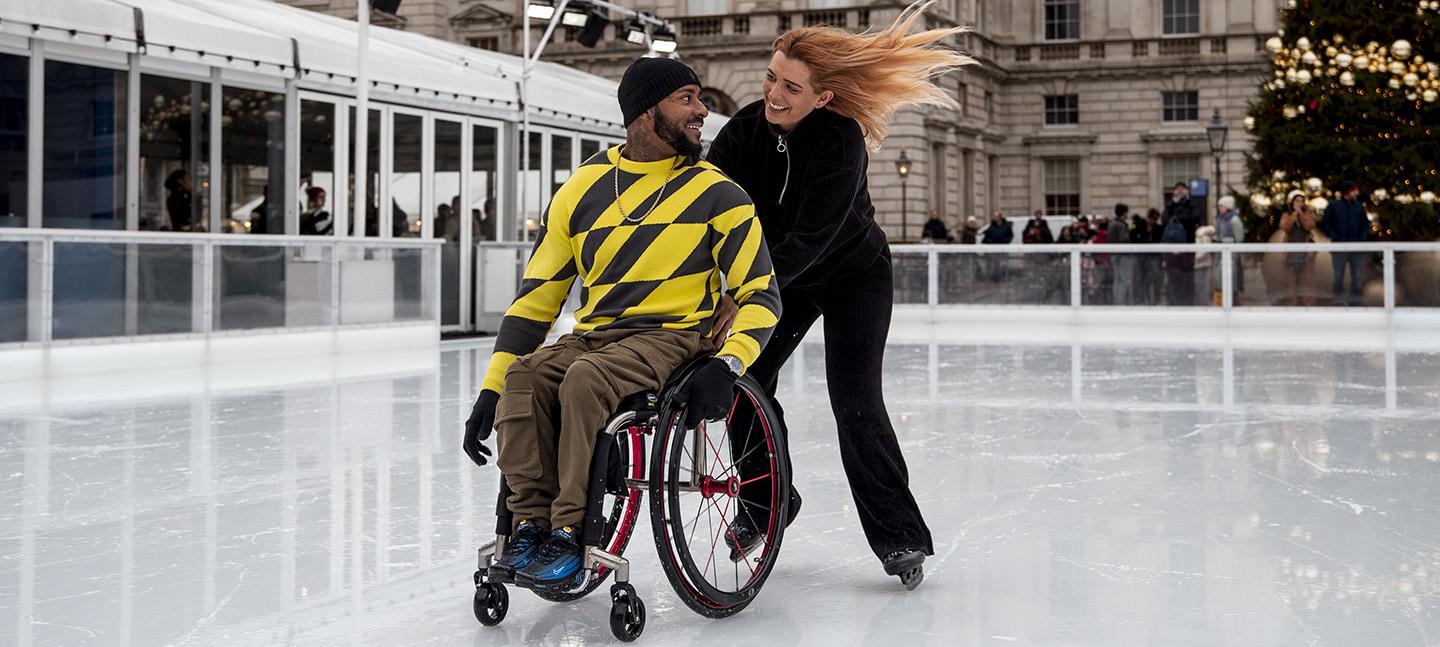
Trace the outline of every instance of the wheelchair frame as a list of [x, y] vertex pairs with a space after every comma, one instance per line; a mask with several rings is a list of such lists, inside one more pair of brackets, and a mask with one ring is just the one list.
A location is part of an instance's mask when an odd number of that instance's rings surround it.
[[[739, 475], [729, 479], [729, 491], [718, 490], [709, 473], [706, 423], [692, 430], [682, 426], [683, 409], [670, 405], [674, 391], [688, 379], [703, 357], [684, 366], [658, 396], [651, 391], [625, 398], [598, 437], [590, 464], [585, 519], [581, 534], [584, 578], [570, 590], [532, 589], [538, 596], [551, 601], [571, 601], [593, 592], [613, 571], [611, 632], [622, 641], [633, 641], [644, 631], [645, 606], [629, 582], [629, 561], [622, 555], [633, 534], [646, 488], [651, 492], [651, 520], [658, 550], [670, 540], [660, 499], [665, 490], [699, 493], [706, 499], [720, 493], [738, 499]], [[673, 589], [690, 608], [708, 617], [726, 617], [739, 611], [753, 599], [777, 559], [789, 502], [789, 470], [786, 462], [772, 459], [773, 491], [783, 493], [774, 500], [759, 580], [738, 603], [722, 605], [703, 597], [660, 555]], [[500, 624], [508, 610], [508, 596], [502, 582], [487, 582], [487, 571], [504, 550], [514, 519], [505, 502], [511, 492], [502, 476], [496, 511], [496, 540], [478, 549], [474, 609], [477, 619], [486, 626]], [[772, 455], [784, 456], [784, 429], [766, 393], [747, 375], [737, 380], [736, 405], [748, 398], [755, 408]], [[668, 457], [666, 443], [672, 430], [691, 434], [687, 437], [690, 479], [670, 485], [662, 465]], [[624, 516], [613, 521], [606, 513], [606, 495], [618, 497], [611, 514]], [[622, 478], [615, 479], [611, 469], [619, 458]], [[654, 460], [647, 460], [647, 447]]]

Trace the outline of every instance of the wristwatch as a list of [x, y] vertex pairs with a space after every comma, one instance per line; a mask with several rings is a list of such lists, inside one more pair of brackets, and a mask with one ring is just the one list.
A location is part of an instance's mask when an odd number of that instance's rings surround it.
[[736, 357], [729, 355], [717, 355], [716, 358], [724, 362], [728, 370], [737, 378], [744, 372], [744, 364]]

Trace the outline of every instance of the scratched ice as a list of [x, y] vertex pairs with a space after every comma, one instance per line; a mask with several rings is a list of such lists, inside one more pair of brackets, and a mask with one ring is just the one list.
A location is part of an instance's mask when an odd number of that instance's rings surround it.
[[[651, 612], [642, 643], [818, 645], [1436, 645], [1440, 631], [1440, 354], [1381, 347], [1352, 352], [1136, 343], [1055, 343], [1036, 338], [1023, 345], [972, 340], [890, 344], [885, 389], [917, 495], [936, 538], [923, 587], [906, 594], [866, 550], [834, 444], [821, 345], [809, 344], [786, 371], [782, 389], [805, 510], [786, 536], [780, 565], [754, 605], [730, 620], [704, 620], [679, 603], [659, 567], [645, 520], [630, 547], [634, 582]], [[0, 617], [0, 645], [407, 645], [611, 644], [605, 595], [559, 606], [516, 591], [507, 620], [497, 628], [479, 627], [469, 610], [475, 548], [489, 537], [497, 473], [473, 467], [459, 452], [459, 430], [489, 349], [474, 342], [424, 354], [295, 361], [293, 365], [154, 372], [59, 384], [0, 384]]]

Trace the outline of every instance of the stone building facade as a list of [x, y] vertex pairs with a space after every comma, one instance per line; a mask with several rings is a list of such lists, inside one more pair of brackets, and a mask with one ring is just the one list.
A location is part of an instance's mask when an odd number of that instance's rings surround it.
[[[870, 186], [879, 219], [893, 240], [916, 240], [927, 214], [936, 209], [953, 229], [969, 214], [983, 222], [996, 209], [1017, 222], [1038, 208], [1053, 216], [1109, 212], [1121, 201], [1135, 210], [1162, 206], [1167, 189], [1177, 181], [1214, 180], [1214, 162], [1204, 130], [1216, 110], [1230, 132], [1219, 162], [1224, 184], [1239, 188], [1250, 140], [1240, 123], [1268, 68], [1263, 43], [1278, 27], [1280, 0], [940, 0], [928, 11], [928, 27], [962, 25], [972, 29], [949, 44], [975, 57], [977, 64], [937, 81], [959, 101], [959, 110], [925, 108], [897, 113], [885, 145], [871, 155]], [[760, 85], [774, 36], [794, 27], [827, 23], [857, 31], [887, 26], [906, 5], [884, 0], [866, 4], [834, 0], [635, 0], [623, 4], [673, 21], [681, 55], [705, 80], [707, 104], [725, 113], [760, 98]], [[377, 11], [374, 22], [498, 51], [520, 54], [520, 0], [403, 0], [395, 15]], [[643, 49], [626, 42], [621, 20], [615, 21], [594, 49], [574, 42], [574, 30], [558, 28], [543, 58], [615, 79]], [[292, 4], [353, 18], [354, 0], [281, 0]], [[902, 151], [914, 162], [904, 191], [894, 163]], [[531, 40], [538, 40], [544, 23], [534, 22]]]

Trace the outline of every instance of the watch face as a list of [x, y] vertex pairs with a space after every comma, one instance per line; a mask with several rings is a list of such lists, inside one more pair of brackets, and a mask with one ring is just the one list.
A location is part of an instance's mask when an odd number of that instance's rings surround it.
[[738, 376], [743, 370], [743, 365], [738, 358], [731, 356], [725, 356], [723, 360], [731, 372]]

